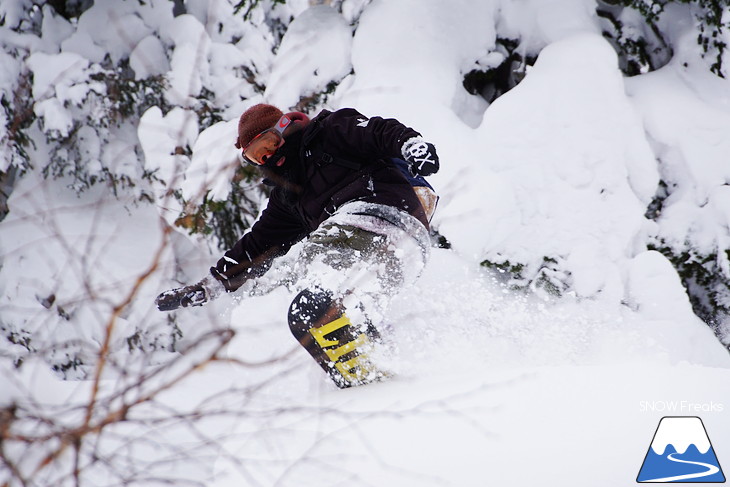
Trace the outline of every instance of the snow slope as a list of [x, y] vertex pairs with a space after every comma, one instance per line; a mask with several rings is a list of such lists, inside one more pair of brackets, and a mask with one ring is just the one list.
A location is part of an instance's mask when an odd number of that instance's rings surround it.
[[[231, 361], [211, 364], [160, 394], [156, 403], [139, 409], [116, 433], [136, 438], [154, 437], [157, 447], [105, 436], [98, 444], [103, 451], [123, 450], [127, 469], [144, 471], [150, 459], [163, 459], [149, 474], [178, 476], [212, 486], [400, 485], [427, 486], [528, 485], [611, 486], [633, 483], [662, 415], [701, 415], [721, 465], [730, 465], [730, 355], [710, 330], [694, 313], [676, 271], [664, 256], [646, 247], [653, 237], [723, 250], [730, 239], [726, 134], [730, 132], [730, 84], [691, 65], [698, 53], [691, 49], [678, 50], [675, 61], [656, 72], [629, 79], [620, 76], [615, 53], [601, 35], [592, 0], [508, 1], [375, 0], [366, 7], [349, 44], [349, 21], [327, 7], [293, 7], [298, 16], [271, 60], [241, 43], [238, 50], [256, 58], [272, 81], [267, 91], [230, 104], [231, 112], [262, 100], [287, 104], [334, 81], [339, 83], [327, 107], [354, 106], [367, 115], [394, 116], [418, 130], [438, 147], [443, 170], [431, 179], [442, 198], [433, 224], [454, 244], [451, 250], [435, 249], [422, 278], [395, 298], [388, 320], [396, 350], [380, 358], [397, 375], [392, 381], [351, 390], [338, 391], [291, 337], [284, 318], [292, 294], [282, 286], [263, 296], [227, 295], [209, 307], [178, 312], [182, 348], [206, 342], [206, 334], [230, 327], [237, 333], [224, 352]], [[21, 181], [9, 201], [11, 212], [0, 224], [2, 319], [22, 324], [49, 339], [91, 342], [90, 355], [104, 338], [104, 319], [150, 265], [152, 252], [162, 249], [161, 262], [117, 324], [112, 347], [118, 366], [108, 373], [102, 389], [117, 392], [134, 378], [127, 372], [152, 370], [175, 354], [158, 352], [147, 357], [126, 351], [126, 337], [140, 329], [161, 340], [168, 323], [153, 309], [152, 300], [164, 288], [198, 280], [219, 256], [202, 240], [163, 231], [159, 214], [170, 223], [179, 209], [165, 196], [170, 186], [154, 188], [166, 207], [153, 208], [110, 199], [100, 189], [78, 197], [63, 192], [65, 181], [45, 181], [32, 174]], [[227, 192], [236, 115], [200, 133], [187, 108], [164, 113], [153, 108], [143, 115], [137, 131], [148, 169], [157, 169], [193, 199], [202, 185], [222, 198]], [[171, 51], [169, 69], [173, 86], [167, 96], [184, 104], [213, 78], [231, 93], [246, 92], [226, 73], [226, 50], [200, 12], [213, 17], [226, 10], [222, 1], [173, 21], [151, 4]], [[489, 106], [462, 90], [462, 75], [495, 44], [498, 28], [544, 49], [522, 83]], [[90, 395], [88, 382], [61, 381], [33, 359], [18, 371], [3, 361], [0, 403], [30, 400], [60, 408], [70, 425], [78, 420], [72, 406]], [[559, 299], [538, 287], [516, 292], [498, 271], [479, 266], [484, 261], [524, 264], [524, 274], [541, 275], [563, 292]], [[661, 178], [669, 175], [680, 186], [658, 222], [644, 217]], [[168, 412], [210, 412], [202, 432], [174, 422], [157, 427], [151, 417]], [[135, 63], [145, 54], [159, 58], [161, 47], [133, 17], [127, 18], [143, 51], [128, 49]], [[70, 455], [42, 473], [39, 484], [51, 485], [72, 463]], [[202, 437], [223, 443], [189, 463], [181, 452], [203, 443]], [[55, 61], [82, 60], [79, 34], [67, 40], [69, 54]], [[109, 48], [110, 37], [97, 32], [86, 51]], [[90, 485], [109, 485], [102, 467], [87, 474]], [[173, 155], [177, 144], [194, 148], [192, 157]], [[174, 355], [186, 365], [202, 353], [196, 347], [190, 357]], [[2, 351], [7, 358], [22, 351], [17, 343]], [[42, 298], [55, 295], [50, 319]], [[349, 1], [342, 8], [350, 13], [363, 3]], [[183, 61], [198, 53], [198, 70]], [[28, 469], [40, 451], [23, 460]], [[65, 118], [50, 119], [64, 129]]]

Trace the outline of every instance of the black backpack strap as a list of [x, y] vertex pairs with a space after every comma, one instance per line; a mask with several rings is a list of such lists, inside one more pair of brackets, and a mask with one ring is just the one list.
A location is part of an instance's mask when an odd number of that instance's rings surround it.
[[306, 146], [314, 140], [321, 130], [322, 126], [321, 122], [333, 113], [327, 110], [324, 110], [311, 120], [310, 125], [307, 130], [302, 141], [303, 145]]
[[316, 149], [305, 148], [304, 153], [306, 160], [320, 167], [326, 166], [330, 164], [334, 164], [354, 171], [358, 171], [364, 167], [364, 164], [337, 156], [334, 156], [328, 153]]
[[310, 161], [319, 166], [325, 166], [331, 164], [335, 164], [354, 171], [359, 171], [364, 165], [359, 162], [343, 158], [339, 156], [334, 156], [328, 153], [319, 150], [315, 141], [322, 129], [322, 121], [333, 113], [327, 110], [324, 110], [310, 121], [310, 125], [302, 141], [305, 158]]
[[363, 166], [363, 164], [358, 162], [330, 155], [329, 153], [323, 152], [320, 157], [318, 164], [322, 166], [332, 163], [351, 170], [355, 171], [359, 171]]

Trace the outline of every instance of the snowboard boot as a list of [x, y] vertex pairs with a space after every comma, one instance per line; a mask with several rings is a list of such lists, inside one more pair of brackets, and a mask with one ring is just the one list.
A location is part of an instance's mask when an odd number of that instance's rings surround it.
[[369, 355], [380, 337], [376, 329], [369, 323], [361, 327], [354, 326], [344, 312], [340, 303], [332, 299], [331, 293], [323, 290], [311, 290], [307, 289], [299, 293], [291, 303], [288, 316], [289, 325], [293, 335], [330, 377], [338, 387], [343, 388], [361, 385], [382, 379], [387, 376], [376, 368]]

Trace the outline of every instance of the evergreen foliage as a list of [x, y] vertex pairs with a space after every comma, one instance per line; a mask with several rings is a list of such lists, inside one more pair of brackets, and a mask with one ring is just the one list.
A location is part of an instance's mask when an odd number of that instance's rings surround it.
[[480, 96], [490, 103], [514, 87], [524, 78], [528, 66], [534, 65], [537, 55], [522, 53], [520, 47], [520, 39], [498, 38], [493, 53], [498, 54], [501, 61], [495, 65], [483, 66], [478, 66], [465, 74], [463, 81], [464, 88], [471, 94]]
[[[126, 122], [136, 123], [143, 112], [152, 106], [168, 107], [163, 95], [166, 82], [163, 78], [157, 76], [135, 81], [125, 61], [118, 65], [108, 69], [98, 68], [89, 78], [88, 94], [79, 105], [65, 104], [72, 114], [73, 125], [67, 134], [54, 130], [44, 130], [50, 149], [50, 160], [41, 168], [44, 175], [53, 178], [68, 177], [71, 181], [70, 185], [76, 192], [81, 192], [98, 183], [106, 183], [115, 196], [121, 189], [129, 189], [137, 187], [140, 179], [152, 182], [155, 178], [154, 173], [135, 167], [118, 166], [101, 163], [97, 147], [106, 147], [113, 141], [122, 137]], [[151, 197], [148, 192], [140, 188], [137, 193], [137, 199], [151, 201]], [[139, 159], [140, 149], [135, 147], [134, 151]], [[114, 163], [112, 158], [107, 161]]]
[[492, 270], [498, 278], [512, 290], [523, 292], [531, 291], [541, 293], [553, 297], [559, 297], [571, 289], [572, 281], [570, 272], [563, 270], [564, 258], [544, 256], [540, 265], [531, 265], [520, 263], [514, 263], [497, 256], [494, 260], [484, 259], [480, 265], [485, 268]]
[[[729, 74], [726, 55], [730, 34], [730, 7], [725, 0], [602, 0], [597, 9], [598, 15], [606, 21], [604, 34], [615, 46], [620, 57], [622, 70], [629, 76], [636, 75], [657, 69], [668, 62], [673, 55], [672, 47], [668, 42], [666, 32], [662, 32], [660, 24], [663, 15], [670, 5], [687, 5], [693, 19], [698, 43], [712, 73], [724, 78]], [[632, 9], [643, 21], [643, 25], [638, 24], [631, 16], [622, 15], [622, 8]]]
[[[244, 19], [248, 21], [251, 17], [252, 13], [262, 2], [262, 0], [240, 0], [234, 7], [234, 13], [239, 14], [242, 10], [244, 13]], [[270, 0], [272, 7], [274, 7], [278, 4], [285, 4], [287, 0]]]
[[0, 104], [5, 114], [6, 125], [5, 129], [6, 137], [4, 146], [9, 150], [5, 156], [8, 166], [13, 166], [24, 171], [30, 167], [30, 157], [27, 150], [34, 145], [33, 140], [27, 132], [34, 120], [30, 76], [26, 72], [20, 78], [12, 95], [8, 96], [3, 92], [0, 98]]
[[[0, 167], [0, 220], [8, 213], [7, 201], [16, 182], [28, 171], [37, 172], [46, 178], [63, 180], [71, 191], [81, 195], [93, 187], [103, 185], [112, 197], [139, 203], [158, 204], [159, 190], [171, 182], [160, 179], [160, 170], [148, 168], [137, 134], [140, 118], [149, 108], [158, 107], [164, 115], [177, 107], [169, 96], [170, 84], [167, 74], [156, 74], [141, 78], [131, 69], [129, 56], [123, 55], [115, 61], [109, 54], [99, 63], [73, 52], [44, 51], [33, 48], [49, 31], [43, 29], [44, 22], [59, 22], [72, 33], [79, 25], [79, 17], [96, 6], [91, 0], [67, 0], [41, 5], [37, 2], [21, 1], [0, 11], [0, 29], [12, 30], [24, 42], [2, 43], [4, 59], [12, 59], [19, 75], [13, 86], [0, 86], [0, 141], [3, 151]], [[190, 209], [196, 224], [187, 230], [215, 236], [221, 248], [232, 245], [250, 226], [258, 213], [261, 193], [251, 171], [244, 171], [232, 183], [228, 198], [223, 201], [206, 200], [197, 207]], [[42, 354], [62, 377], [81, 377], [94, 361], [86, 358], [83, 344], [70, 344], [58, 349], [42, 342], [45, 334], [34, 328], [0, 318], [0, 332], [16, 351], [15, 365], [21, 366], [27, 354]], [[197, 129], [201, 131], [229, 117], [223, 113], [233, 101], [216, 92], [215, 83], [209, 83], [193, 94], [182, 108], [193, 115]], [[175, 351], [182, 332], [173, 315], [169, 322], [141, 327], [126, 339], [129, 350], [151, 351], [158, 350]], [[53, 298], [40, 300], [50, 312], [49, 321], [70, 322], [81, 303], [67, 308]], [[58, 70], [57, 79], [39, 81], [48, 84], [48, 89], [35, 89], [34, 66], [41, 68], [64, 61], [67, 68]], [[253, 92], [262, 92], [265, 87], [258, 78], [257, 70], [249, 66], [240, 66], [243, 82], [253, 86]], [[160, 39], [168, 59], [172, 57], [174, 45], [167, 44], [163, 33], [152, 32]], [[187, 159], [191, 156], [191, 146], [182, 143], [172, 152]], [[138, 17], [143, 17], [147, 3], [134, 1], [124, 3], [125, 8], [139, 7]], [[171, 193], [184, 208], [189, 208], [178, 190]], [[222, 35], [223, 27], [219, 25], [217, 34]], [[234, 28], [230, 39], [239, 34]], [[186, 221], [187, 212], [178, 221]], [[285, 27], [278, 27], [282, 36]]]
[[176, 195], [186, 209], [175, 222], [178, 227], [185, 228], [192, 235], [197, 234], [210, 235], [215, 237], [219, 250], [224, 251], [232, 247], [238, 240], [252, 225], [258, 215], [259, 201], [259, 191], [265, 191], [264, 187], [258, 183], [259, 177], [255, 168], [246, 166], [238, 168], [231, 184], [230, 192], [225, 200], [216, 200], [211, 198], [206, 194], [201, 204], [195, 205], [188, 204], [180, 194]]
[[[693, 246], [693, 241], [671, 242], [661, 237], [655, 237], [648, 245], [649, 249], [662, 253], [674, 266], [686, 290], [695, 314], [711, 326], [723, 343], [730, 346], [730, 335], [719, 325], [730, 318], [730, 251], [716, 247], [711, 251], [702, 252]], [[667, 183], [661, 180], [655, 196], [648, 208], [645, 216], [649, 219], [656, 221], [661, 217], [665, 202], [677, 185]]]
[[726, 250], [704, 254], [689, 246], [683, 249], [678, 250], [667, 244], [665, 240], [661, 239], [655, 244], [650, 244], [650, 249], [659, 251], [669, 259], [676, 269], [687, 291], [695, 313], [713, 328], [726, 345], [730, 345], [730, 336], [724, 336], [725, 331], [719, 328], [719, 324], [730, 317], [730, 276], [722, 269], [727, 269], [730, 262], [730, 251]]

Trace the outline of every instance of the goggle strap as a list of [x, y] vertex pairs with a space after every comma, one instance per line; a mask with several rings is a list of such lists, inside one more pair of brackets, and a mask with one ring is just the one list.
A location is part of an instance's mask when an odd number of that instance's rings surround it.
[[291, 122], [291, 120], [287, 115], [283, 115], [278, 121], [275, 127], [275, 128], [283, 137], [283, 134], [286, 129]]

